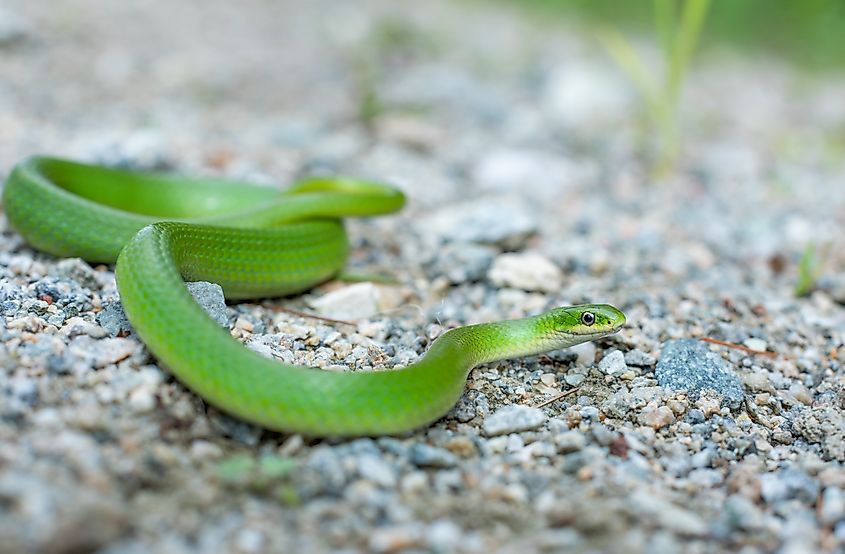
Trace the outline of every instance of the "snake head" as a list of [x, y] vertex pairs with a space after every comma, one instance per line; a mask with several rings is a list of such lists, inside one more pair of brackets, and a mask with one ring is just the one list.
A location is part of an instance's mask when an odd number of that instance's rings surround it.
[[580, 305], [563, 307], [550, 311], [550, 323], [555, 333], [573, 338], [577, 338], [580, 343], [618, 332], [626, 324], [626, 318], [623, 312], [610, 304], [584, 304]]

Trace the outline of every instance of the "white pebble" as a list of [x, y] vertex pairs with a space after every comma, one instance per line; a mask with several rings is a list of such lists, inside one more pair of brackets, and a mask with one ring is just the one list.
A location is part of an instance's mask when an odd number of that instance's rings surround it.
[[155, 407], [156, 403], [155, 397], [151, 389], [144, 387], [140, 387], [131, 392], [128, 399], [129, 406], [137, 413], [144, 413], [152, 411]]
[[561, 289], [563, 281], [563, 275], [560, 269], [548, 259], [536, 253], [526, 252], [522, 253], [507, 253], [499, 255], [494, 261], [488, 275], [489, 279], [497, 286], [513, 287], [529, 291], [555, 292]]
[[618, 350], [613, 350], [605, 356], [598, 365], [600, 371], [601, 371], [607, 375], [615, 376], [620, 375], [628, 369], [624, 359], [624, 354]]
[[747, 338], [743, 343], [746, 347], [752, 350], [762, 352], [766, 351], [768, 346], [766, 341], [758, 338]]
[[311, 306], [323, 317], [346, 320], [366, 319], [375, 316], [379, 311], [380, 291], [374, 284], [365, 282], [351, 285], [330, 292], [310, 302]]
[[485, 419], [483, 426], [485, 433], [489, 436], [493, 436], [535, 429], [543, 425], [546, 420], [546, 415], [542, 410], [526, 406], [516, 405], [511, 405], [502, 408]]

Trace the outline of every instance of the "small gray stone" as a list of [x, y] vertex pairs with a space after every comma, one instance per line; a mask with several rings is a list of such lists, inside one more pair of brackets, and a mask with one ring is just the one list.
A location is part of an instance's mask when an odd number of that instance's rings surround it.
[[705, 415], [701, 409], [695, 408], [691, 408], [687, 413], [686, 418], [688, 422], [694, 424], [698, 424], [703, 423], [706, 419]]
[[822, 495], [822, 501], [819, 514], [821, 521], [829, 525], [837, 523], [845, 518], [845, 494], [841, 488], [833, 486], [826, 487]]
[[384, 461], [384, 459], [378, 455], [372, 454], [364, 454], [359, 456], [357, 462], [358, 472], [361, 477], [386, 488], [390, 488], [395, 486], [397, 481], [397, 476], [394, 467]]
[[451, 411], [451, 415], [460, 422], [465, 423], [470, 421], [476, 417], [477, 411], [475, 401], [463, 394]]
[[510, 405], [500, 409], [485, 419], [483, 426], [485, 434], [489, 436], [494, 436], [523, 431], [536, 429], [544, 424], [546, 420], [546, 415], [542, 410], [526, 406], [518, 405]]
[[563, 454], [566, 454], [579, 451], [586, 445], [586, 440], [584, 436], [580, 431], [570, 430], [561, 433], [555, 436], [555, 443], [559, 452]]
[[101, 311], [96, 316], [97, 323], [113, 337], [127, 334], [132, 330], [131, 325], [120, 303], [118, 302], [112, 302], [105, 305]]
[[79, 258], [68, 258], [60, 261], [55, 268], [56, 274], [71, 280], [75, 281], [82, 286], [92, 290], [96, 290], [100, 288], [97, 273], [83, 260]]
[[679, 339], [664, 342], [661, 357], [655, 370], [655, 377], [661, 386], [674, 390], [686, 390], [692, 400], [698, 399], [703, 391], [712, 390], [723, 397], [723, 402], [732, 408], [739, 408], [744, 398], [742, 383], [727, 361], [711, 351], [702, 342], [692, 339]]
[[611, 376], [619, 375], [627, 371], [627, 368], [624, 354], [618, 350], [612, 350], [600, 361], [598, 366], [600, 371]]
[[616, 439], [618, 435], [617, 433], [613, 431], [603, 424], [598, 423], [591, 426], [590, 430], [593, 437], [598, 444], [602, 446], [610, 446]]
[[809, 504], [814, 503], [819, 491], [819, 483], [801, 471], [789, 469], [776, 472], [766, 473], [760, 476], [761, 495], [767, 503], [773, 503], [784, 500], [798, 499]]
[[214, 410], [209, 412], [209, 421], [212, 427], [218, 432], [222, 433], [236, 441], [248, 446], [253, 447], [258, 444], [264, 431], [261, 427], [249, 423], [232, 417], [224, 413]]
[[754, 530], [762, 528], [764, 520], [762, 514], [755, 504], [745, 497], [739, 494], [734, 494], [728, 498], [724, 505], [723, 516], [729, 529], [748, 530]]
[[639, 349], [634, 349], [624, 353], [624, 361], [628, 366], [639, 367], [654, 367], [657, 363], [656, 359], [652, 356]]
[[47, 323], [53, 325], [57, 327], [61, 327], [64, 322], [66, 318], [65, 311], [60, 310], [56, 313], [51, 315], [47, 318]]
[[310, 471], [314, 473], [314, 479], [311, 485], [315, 488], [315, 492], [319, 491], [330, 494], [340, 494], [347, 481], [348, 477], [343, 461], [339, 453], [330, 447], [326, 446], [321, 446], [312, 451], [306, 463], [306, 468]]
[[99, 340], [86, 336], [81, 336], [74, 339], [68, 346], [68, 351], [95, 368], [100, 369], [112, 364], [116, 364], [141, 352], [141, 345], [137, 341], [127, 338], [106, 338]]
[[599, 417], [599, 409], [594, 406], [587, 405], [581, 408], [580, 413], [582, 419], [598, 421]]
[[430, 524], [426, 532], [426, 541], [435, 552], [455, 552], [461, 543], [462, 537], [462, 530], [456, 523], [448, 519], [440, 519]]
[[576, 387], [582, 384], [587, 377], [582, 373], [567, 373], [564, 377], [564, 381], [571, 386]]
[[432, 446], [420, 443], [416, 443], [411, 448], [409, 454], [410, 461], [414, 464], [421, 467], [431, 467], [446, 468], [455, 466], [458, 461], [457, 457], [451, 452], [442, 448]]
[[186, 284], [188, 290], [197, 302], [217, 323], [223, 327], [228, 327], [228, 314], [222, 287], [218, 284], [200, 281], [201, 282], [190, 282]]

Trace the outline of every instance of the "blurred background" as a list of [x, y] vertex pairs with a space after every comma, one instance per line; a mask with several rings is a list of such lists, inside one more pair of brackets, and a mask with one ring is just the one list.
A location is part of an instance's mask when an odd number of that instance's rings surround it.
[[[845, 37], [842, 32], [845, 21], [845, 5], [835, 0], [821, 0], [770, 2], [763, 0], [745, 0], [740, 2], [712, 2], [703, 34], [703, 48], [711, 53], [728, 48], [742, 54], [782, 59], [806, 71], [841, 71], [845, 62]], [[615, 2], [611, 0], [527, 0], [520, 3], [527, 10], [535, 11], [543, 17], [576, 19], [587, 25], [614, 24], [646, 36], [653, 32], [654, 2], [650, 0], [635, 0], [628, 2]]]

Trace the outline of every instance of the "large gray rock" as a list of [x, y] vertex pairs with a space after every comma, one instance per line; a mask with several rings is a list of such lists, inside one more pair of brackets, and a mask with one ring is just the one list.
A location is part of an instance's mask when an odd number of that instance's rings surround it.
[[692, 339], [670, 340], [663, 344], [662, 353], [655, 370], [655, 377], [661, 386], [674, 390], [686, 390], [692, 400], [697, 400], [703, 391], [712, 390], [723, 397], [723, 403], [733, 408], [738, 408], [743, 400], [744, 394], [741, 381], [728, 362], [712, 351], [702, 342]]

